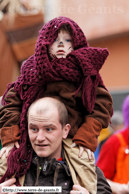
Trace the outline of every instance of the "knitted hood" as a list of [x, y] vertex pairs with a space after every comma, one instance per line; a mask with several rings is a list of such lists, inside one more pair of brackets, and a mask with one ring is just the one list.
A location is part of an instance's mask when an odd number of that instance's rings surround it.
[[[5, 180], [6, 177], [11, 177], [15, 172], [17, 178], [25, 174], [30, 165], [31, 160], [33, 151], [29, 142], [28, 135], [26, 114], [29, 107], [34, 100], [43, 96], [45, 84], [56, 81], [69, 81], [74, 83], [77, 89], [75, 94], [82, 88], [82, 99], [84, 105], [91, 114], [94, 106], [96, 95], [96, 90], [97, 86], [101, 86], [105, 88], [99, 72], [107, 57], [109, 53], [108, 53], [107, 49], [89, 47], [84, 34], [78, 25], [72, 20], [68, 18], [64, 17], [60, 17], [52, 20], [45, 24], [39, 32], [39, 34], [35, 49], [35, 54], [25, 61], [21, 68], [21, 74], [18, 78], [14, 83], [10, 84], [5, 94], [5, 96], [7, 92], [12, 86], [14, 89], [20, 96], [23, 101], [23, 106], [21, 115], [20, 130], [20, 149], [13, 148], [8, 158], [8, 168], [5, 175], [1, 180], [1, 182]], [[73, 43], [74, 51], [68, 54], [66, 58], [55, 58], [50, 62], [47, 50], [47, 46], [52, 44], [57, 37], [59, 28], [64, 24], [70, 24], [72, 31], [71, 35]], [[28, 90], [23, 90], [23, 86], [27, 84], [28, 86]], [[5, 104], [4, 97], [3, 98], [3, 104]]]
[[[82, 97], [83, 103], [86, 109], [91, 113], [93, 109], [95, 101], [96, 93], [96, 86], [104, 86], [101, 78], [99, 74], [99, 70], [100, 70], [103, 64], [109, 53], [108, 53], [107, 49], [89, 47], [84, 34], [80, 28], [75, 22], [68, 18], [64, 17], [60, 17], [52, 20], [45, 24], [39, 33], [39, 36], [37, 41], [35, 50], [35, 54], [28, 59], [21, 67], [21, 75], [15, 83], [14, 88], [19, 94], [22, 100], [24, 100], [35, 93], [39, 92], [40, 86], [43, 90], [44, 85], [50, 82], [57, 81], [68, 81], [73, 82], [76, 87], [77, 85], [77, 93], [81, 87], [83, 92]], [[64, 24], [69, 24], [72, 30], [71, 35], [73, 43], [74, 51], [68, 54], [66, 58], [55, 58], [51, 61], [49, 60], [48, 51], [48, 45], [51, 45], [57, 37], [59, 28]], [[23, 90], [23, 85], [28, 84], [30, 89], [25, 92]]]

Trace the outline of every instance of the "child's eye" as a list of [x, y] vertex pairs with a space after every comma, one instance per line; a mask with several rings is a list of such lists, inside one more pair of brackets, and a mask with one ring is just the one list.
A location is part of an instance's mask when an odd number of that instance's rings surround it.
[[67, 42], [71, 42], [71, 39], [66, 39]]
[[58, 40], [59, 39], [55, 39], [54, 42], [57, 42]]

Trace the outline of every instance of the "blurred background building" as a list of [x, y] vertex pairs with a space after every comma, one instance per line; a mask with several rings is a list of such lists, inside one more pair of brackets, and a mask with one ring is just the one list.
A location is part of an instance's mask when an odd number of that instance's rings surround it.
[[0, 97], [6, 89], [8, 83], [16, 80], [16, 77], [21, 73], [19, 71], [21, 63], [34, 53], [34, 49], [39, 30], [44, 23], [56, 17], [61, 16], [65, 16], [70, 18], [77, 22], [84, 32], [86, 36], [90, 46], [97, 47], [108, 48], [110, 54], [100, 72], [105, 84], [110, 92], [113, 98], [114, 104], [114, 110], [121, 110], [122, 103], [124, 98], [129, 94], [129, 1], [127, 0], [83, 0], [12, 0], [0, 0], [0, 10], [3, 12], [0, 12]]

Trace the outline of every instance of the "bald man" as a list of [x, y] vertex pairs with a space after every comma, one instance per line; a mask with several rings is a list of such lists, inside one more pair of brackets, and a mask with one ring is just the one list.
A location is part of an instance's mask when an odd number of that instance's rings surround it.
[[[28, 111], [28, 134], [31, 145], [34, 151], [32, 160], [28, 170], [25, 176], [21, 177], [20, 182], [22, 182], [21, 186], [35, 186], [33, 185], [40, 186], [61, 186], [63, 194], [67, 193], [76, 194], [89, 194], [87, 189], [78, 185], [74, 185], [70, 171], [70, 169], [64, 155], [62, 144], [62, 140], [67, 138], [70, 128], [70, 124], [68, 124], [68, 114], [65, 105], [61, 102], [53, 98], [45, 97], [47, 98], [42, 98], [34, 102], [30, 107]], [[112, 193], [108, 184], [99, 168], [96, 168], [96, 172], [98, 176], [97, 193], [101, 194], [105, 194]], [[5, 186], [10, 186], [15, 185], [16, 178], [12, 178], [7, 181], [1, 184], [0, 187]]]

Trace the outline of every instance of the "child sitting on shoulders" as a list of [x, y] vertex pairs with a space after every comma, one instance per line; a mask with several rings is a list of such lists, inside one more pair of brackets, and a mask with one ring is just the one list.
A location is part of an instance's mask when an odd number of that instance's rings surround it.
[[[70, 162], [69, 165], [72, 165], [78, 176], [78, 180], [82, 186], [85, 186], [89, 192], [95, 194], [96, 192], [96, 177], [93, 152], [97, 149], [97, 139], [102, 128], [106, 128], [109, 124], [112, 113], [112, 100], [111, 96], [105, 87], [99, 72], [109, 53], [108, 53], [107, 49], [89, 47], [84, 34], [78, 25], [70, 19], [65, 17], [60, 17], [52, 20], [43, 26], [39, 33], [34, 55], [24, 62], [21, 68], [21, 74], [15, 82], [9, 85], [9, 86], [3, 97], [3, 107], [1, 108], [0, 117], [1, 138], [3, 147], [1, 151], [1, 156], [6, 150], [6, 156], [12, 147], [14, 147], [9, 156], [8, 157], [8, 162], [15, 157], [20, 161], [26, 160], [30, 165], [31, 158], [33, 153], [29, 151], [29, 153], [27, 147], [25, 147], [27, 139], [27, 121], [26, 114], [29, 107], [33, 101], [41, 97], [55, 97], [65, 104], [69, 114], [69, 122], [71, 125], [71, 129], [69, 133], [69, 138], [65, 140], [63, 144], [66, 157], [68, 157]], [[22, 174], [26, 173], [28, 166], [22, 173], [15, 164], [11, 169], [7, 169], [7, 175], [11, 177], [16, 171], [16, 177]], [[83, 163], [84, 169], [79, 168], [80, 163]], [[84, 171], [85, 177], [80, 174]], [[20, 150], [26, 149], [26, 153]], [[88, 155], [84, 152], [85, 149], [87, 151]], [[87, 158], [83, 158], [84, 154], [85, 154]], [[77, 152], [78, 147], [79, 147], [79, 151]]]

